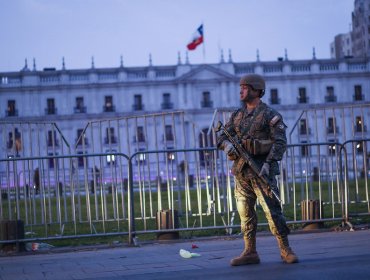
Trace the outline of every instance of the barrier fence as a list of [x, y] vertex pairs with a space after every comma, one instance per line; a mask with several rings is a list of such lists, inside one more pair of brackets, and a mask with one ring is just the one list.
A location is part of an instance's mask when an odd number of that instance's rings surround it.
[[[86, 166], [75, 168], [75, 163], [81, 155], [0, 159], [0, 163], [7, 173], [1, 175], [0, 220], [20, 220], [24, 221], [25, 235], [22, 241], [48, 240], [122, 235], [127, 237], [130, 244], [136, 242], [136, 237], [142, 234], [182, 233], [189, 237], [195, 231], [218, 230], [230, 235], [234, 229], [239, 230], [239, 221], [233, 196], [233, 177], [230, 173], [231, 162], [227, 160], [223, 153], [211, 148], [141, 151], [130, 156], [119, 153], [85, 154], [83, 161], [101, 162], [108, 156], [115, 158], [114, 164], [96, 169]], [[351, 147], [359, 142], [357, 140], [344, 143], [320, 143], [289, 145], [286, 154], [281, 162], [281, 174], [279, 178], [280, 194], [285, 215], [289, 224], [336, 221], [343, 226], [351, 227], [350, 217], [369, 214], [368, 171], [365, 175], [363, 170], [368, 170], [366, 157], [361, 156]], [[257, 205], [260, 226], [267, 226], [261, 207]], [[187, 160], [178, 165], [174, 159], [181, 156]], [[304, 158], [300, 155], [303, 148], [310, 151]], [[49, 168], [49, 160], [55, 161], [54, 169]], [[1, 244], [15, 242], [14, 240], [1, 240]], [[317, 201], [316, 210], [311, 210], [313, 201]], [[328, 156], [324, 151], [335, 151]], [[164, 225], [160, 219], [167, 219]], [[363, 139], [362, 143], [370, 140]]]
[[[78, 124], [69, 125], [52, 123], [0, 122], [0, 131], [3, 140], [0, 155], [0, 228], [4, 229], [6, 221], [23, 221], [24, 235], [4, 234], [4, 230], [0, 231], [0, 244], [31, 241], [113, 236], [126, 236], [129, 244], [135, 243], [138, 236], [146, 234], [182, 236], [202, 235], [211, 230], [214, 234], [230, 234], [240, 231], [240, 222], [233, 195], [234, 178], [230, 172], [232, 162], [228, 161], [223, 152], [215, 149], [216, 135], [214, 128], [219, 120], [225, 123], [230, 118], [231, 110], [216, 110], [209, 127], [199, 127], [181, 111], [92, 121], [82, 125]], [[283, 210], [289, 224], [296, 226], [327, 222], [352, 229], [351, 220], [370, 215], [369, 196], [369, 141], [364, 121], [368, 112], [369, 104], [355, 106], [332, 108], [316, 108], [310, 111], [303, 111], [288, 133], [289, 144], [280, 165], [278, 180]], [[258, 225], [263, 228], [268, 224], [260, 207], [257, 203]], [[82, 127], [75, 132], [68, 128]]]

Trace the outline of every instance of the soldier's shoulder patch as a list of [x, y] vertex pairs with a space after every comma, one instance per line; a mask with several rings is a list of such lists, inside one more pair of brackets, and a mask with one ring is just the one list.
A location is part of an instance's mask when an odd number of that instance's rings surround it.
[[270, 126], [275, 126], [279, 121], [280, 119], [281, 121], [281, 116], [277, 114], [277, 115], [274, 116], [270, 121]]

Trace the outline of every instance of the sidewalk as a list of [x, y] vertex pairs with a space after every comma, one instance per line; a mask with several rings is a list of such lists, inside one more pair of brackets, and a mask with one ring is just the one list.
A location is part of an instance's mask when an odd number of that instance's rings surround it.
[[[94, 250], [94, 249], [72, 251], [68, 252], [30, 253], [20, 255], [0, 257], [0, 280], [33, 280], [106, 279], [110, 280], [127, 279], [200, 279], [208, 280], [221, 279], [354, 279], [370, 279], [370, 230], [366, 229], [353, 232], [327, 232], [294, 234], [290, 235], [290, 243], [300, 260], [298, 264], [287, 265], [281, 262], [275, 238], [270, 235], [257, 236], [257, 247], [261, 260], [261, 264], [248, 266], [232, 267], [228, 264], [231, 258], [240, 254], [243, 242], [241, 238], [225, 238], [146, 244], [139, 247], [119, 247]], [[180, 248], [202, 255], [188, 259], [182, 258], [179, 254]], [[198, 248], [192, 249], [192, 244], [196, 244]]]

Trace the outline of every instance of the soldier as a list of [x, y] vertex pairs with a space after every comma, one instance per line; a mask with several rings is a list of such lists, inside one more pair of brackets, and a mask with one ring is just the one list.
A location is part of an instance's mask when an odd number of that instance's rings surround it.
[[[241, 108], [233, 112], [230, 119], [224, 127], [233, 137], [237, 137], [261, 171], [257, 175], [240, 156], [225, 134], [221, 134], [217, 141], [218, 148], [224, 150], [230, 160], [234, 161], [232, 168], [232, 172], [235, 177], [235, 195], [237, 208], [241, 222], [241, 230], [244, 238], [245, 248], [241, 255], [231, 260], [231, 266], [251, 264], [258, 264], [260, 260], [256, 248], [257, 215], [255, 209], [256, 199], [258, 198], [267, 219], [271, 232], [277, 239], [282, 260], [286, 263], [295, 263], [299, 260], [289, 245], [288, 239], [289, 229], [284, 218], [279, 200], [276, 196], [279, 192], [275, 176], [279, 174], [279, 163], [286, 149], [286, 127], [280, 114], [262, 102], [261, 98], [265, 91], [265, 81], [262, 76], [254, 74], [242, 76], [240, 83], [240, 99], [242, 104]], [[269, 184], [263, 183], [259, 176], [268, 176]]]

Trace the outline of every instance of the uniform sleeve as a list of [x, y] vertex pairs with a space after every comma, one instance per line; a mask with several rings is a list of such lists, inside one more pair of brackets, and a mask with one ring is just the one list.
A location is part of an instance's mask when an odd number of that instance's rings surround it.
[[266, 159], [266, 162], [280, 161], [285, 153], [287, 144], [286, 131], [287, 126], [284, 124], [282, 116], [278, 113], [274, 112], [271, 117], [269, 122], [270, 130], [270, 138], [273, 142], [273, 144], [269, 153]]
[[[238, 113], [238, 109], [237, 111], [234, 111], [231, 116], [227, 123], [225, 124], [225, 128], [228, 132], [230, 135], [234, 137], [236, 134], [236, 132], [234, 126], [234, 119], [237, 113]], [[223, 150], [224, 148], [224, 142], [228, 139], [225, 133], [222, 130], [222, 133], [217, 138], [217, 148]]]

